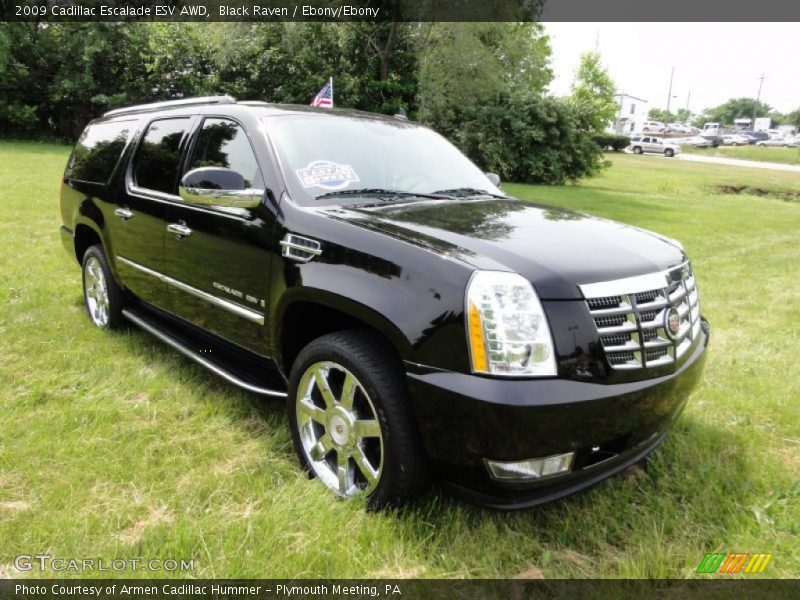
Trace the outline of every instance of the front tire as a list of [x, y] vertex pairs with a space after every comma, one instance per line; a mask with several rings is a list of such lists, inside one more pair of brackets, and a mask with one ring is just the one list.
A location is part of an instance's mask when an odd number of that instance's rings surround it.
[[85, 306], [90, 319], [95, 326], [102, 329], [112, 329], [120, 327], [124, 320], [122, 313], [124, 305], [124, 294], [116, 282], [108, 264], [105, 254], [101, 245], [97, 244], [88, 248], [84, 254], [82, 262], [82, 275], [84, 299]]
[[665, 151], [664, 153], [666, 157], [673, 157], [674, 155], [674, 151], [671, 149], [665, 149]]
[[344, 498], [366, 495], [368, 508], [401, 507], [422, 492], [427, 480], [426, 461], [411, 412], [409, 399], [404, 384], [401, 363], [389, 345], [371, 332], [355, 330], [328, 334], [313, 341], [300, 352], [291, 369], [287, 408], [295, 449], [304, 468], [338, 496]]
[[634, 154], [639, 154], [639, 155], [643, 153], [643, 151], [641, 147], [635, 146], [632, 150]]

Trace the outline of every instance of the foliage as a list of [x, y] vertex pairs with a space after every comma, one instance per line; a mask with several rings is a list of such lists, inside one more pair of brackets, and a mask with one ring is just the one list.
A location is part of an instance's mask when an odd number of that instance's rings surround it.
[[790, 112], [783, 116], [783, 118], [779, 121], [783, 124], [791, 124], [800, 126], [800, 106], [798, 108]]
[[694, 115], [687, 108], [681, 108], [674, 112], [670, 111], [668, 113], [665, 109], [655, 108], [651, 108], [648, 112], [648, 118], [652, 120], [659, 121], [665, 123], [691, 123]]
[[754, 105], [756, 117], [763, 117], [770, 116], [773, 111], [769, 105], [761, 101], [757, 101], [752, 98], [735, 98], [729, 100], [723, 104], [713, 108], [707, 109], [702, 113], [701, 120], [704, 122], [718, 122], [725, 126], [732, 126], [735, 119], [740, 118], [752, 118], [754, 113]]
[[582, 54], [572, 87], [571, 99], [583, 113], [591, 116], [592, 128], [597, 132], [603, 132], [610, 122], [614, 120], [618, 108], [615, 96], [615, 85], [607, 70], [602, 66], [599, 53], [593, 52], [587, 52]]
[[413, 51], [410, 26], [402, 23], [388, 23], [373, 25], [362, 23], [348, 23], [338, 26], [322, 23], [292, 24], [222, 23], [212, 31], [217, 50], [218, 70], [217, 90], [239, 98], [256, 99], [273, 102], [307, 104], [330, 76], [334, 76], [335, 101], [337, 105], [382, 113], [394, 113], [401, 107], [413, 112], [417, 90], [416, 57]]
[[595, 134], [592, 139], [603, 149], [610, 149], [614, 151], [620, 151], [627, 147], [630, 143], [630, 137], [626, 135], [618, 135], [604, 132], [604, 133]]
[[506, 23], [426, 23], [420, 25], [416, 33], [420, 78], [419, 119], [440, 130], [451, 130], [457, 122], [460, 107], [493, 104], [500, 95], [524, 98], [539, 97], [553, 77], [548, 64], [550, 53], [549, 41], [541, 25], [537, 23], [510, 24]]
[[568, 101], [548, 97], [528, 100], [504, 96], [494, 105], [465, 107], [457, 114], [462, 126], [453, 135], [455, 141], [470, 158], [484, 169], [498, 173], [505, 181], [559, 184], [595, 174], [602, 166], [602, 150], [592, 139], [593, 114], [583, 113]]

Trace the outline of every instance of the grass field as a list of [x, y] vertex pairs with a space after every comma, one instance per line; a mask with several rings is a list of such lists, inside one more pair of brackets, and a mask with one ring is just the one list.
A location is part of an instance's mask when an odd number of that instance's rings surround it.
[[694, 261], [704, 313], [713, 327], [706, 375], [672, 435], [650, 461], [573, 498], [532, 511], [509, 514], [481, 510], [433, 493], [418, 507], [401, 514], [369, 514], [361, 502], [341, 503], [301, 474], [292, 451], [282, 403], [263, 400], [233, 388], [136, 329], [108, 335], [92, 328], [82, 309], [79, 270], [58, 241], [57, 186], [69, 149], [54, 145], [0, 142], [0, 340], [0, 399], [0, 576], [19, 576], [13, 565], [14, 555], [44, 553], [60, 557], [194, 559], [194, 577], [506, 577], [690, 577], [706, 551], [771, 552], [774, 556], [764, 576], [795, 577], [800, 573], [800, 378], [797, 349], [800, 345], [800, 203], [762, 197], [718, 194], [710, 190], [717, 183], [798, 190], [800, 179], [796, 174], [614, 155], [612, 168], [581, 185], [560, 187], [505, 186], [521, 198], [551, 203], [649, 228], [682, 240]]
[[716, 156], [768, 162], [780, 163], [794, 165], [800, 165], [800, 150], [796, 148], [773, 147], [767, 146], [762, 147], [753, 145], [741, 146], [720, 146], [716, 148], [699, 148], [685, 144], [681, 146], [684, 152], [709, 156]]

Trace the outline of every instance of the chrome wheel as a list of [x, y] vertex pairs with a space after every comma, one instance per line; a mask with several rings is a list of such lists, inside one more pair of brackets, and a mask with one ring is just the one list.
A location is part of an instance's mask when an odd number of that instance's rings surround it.
[[86, 304], [89, 315], [95, 325], [99, 327], [104, 328], [109, 324], [109, 296], [107, 282], [100, 261], [96, 256], [91, 256], [86, 259], [84, 267], [84, 283]]
[[373, 491], [381, 478], [384, 454], [382, 434], [374, 405], [361, 384], [352, 372], [335, 362], [325, 361], [312, 364], [304, 372], [297, 390], [295, 405], [300, 442], [307, 461], [314, 474], [329, 488], [338, 495], [346, 498]]

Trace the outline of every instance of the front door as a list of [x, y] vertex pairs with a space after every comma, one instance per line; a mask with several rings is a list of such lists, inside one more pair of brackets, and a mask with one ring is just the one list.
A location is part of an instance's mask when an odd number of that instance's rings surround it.
[[185, 117], [153, 120], [148, 126], [136, 150], [130, 169], [121, 185], [125, 191], [120, 195], [109, 222], [115, 264], [122, 284], [138, 297], [164, 309], [168, 301], [165, 284], [160, 276], [165, 270], [164, 246], [166, 231], [167, 201], [177, 199], [174, 195], [183, 150], [192, 119]]
[[[267, 344], [265, 317], [268, 296], [272, 237], [275, 221], [273, 214], [263, 203], [252, 209], [230, 208], [175, 202], [168, 206], [166, 249], [167, 271], [172, 283], [169, 287], [172, 312], [197, 325], [256, 352], [264, 353]], [[187, 163], [187, 171], [201, 167], [221, 167], [231, 169], [243, 176], [247, 188], [264, 190], [263, 176], [244, 128], [237, 122], [226, 118], [206, 117], [197, 133]]]

